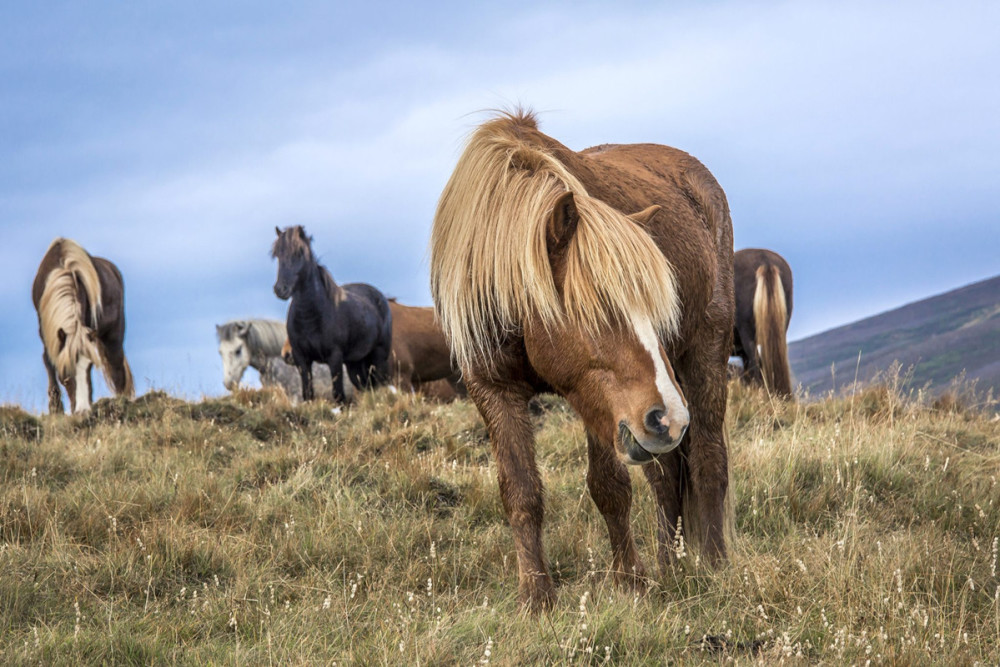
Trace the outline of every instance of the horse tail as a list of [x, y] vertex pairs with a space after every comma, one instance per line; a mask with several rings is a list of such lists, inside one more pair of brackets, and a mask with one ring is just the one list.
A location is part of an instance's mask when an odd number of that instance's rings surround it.
[[47, 355], [60, 377], [67, 377], [74, 369], [80, 356], [86, 356], [94, 363], [103, 367], [102, 356], [96, 345], [94, 329], [87, 325], [78, 287], [82, 287], [90, 305], [90, 321], [96, 327], [101, 308], [101, 293], [99, 277], [90, 257], [82, 247], [70, 240], [60, 238], [53, 242], [53, 246], [59, 244], [60, 261], [58, 267], [49, 272], [39, 303], [38, 311], [41, 335]]
[[788, 397], [792, 395], [789, 363], [785, 335], [787, 319], [787, 308], [783, 286], [778, 267], [771, 265], [761, 265], [756, 272], [757, 282], [753, 303], [753, 311], [756, 329], [757, 352], [762, 375], [766, 388], [779, 396]]

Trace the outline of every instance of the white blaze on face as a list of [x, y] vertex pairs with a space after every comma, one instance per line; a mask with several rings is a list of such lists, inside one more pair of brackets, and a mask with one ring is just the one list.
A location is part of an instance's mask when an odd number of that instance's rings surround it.
[[673, 438], [679, 438], [690, 420], [690, 415], [678, 390], [668, 372], [662, 355], [659, 341], [652, 325], [646, 318], [633, 318], [633, 328], [640, 342], [652, 358], [655, 371], [655, 382], [666, 412], [669, 428], [669, 435]]
[[250, 361], [247, 347], [242, 339], [238, 337], [234, 339], [220, 341], [219, 350], [223, 362], [224, 386], [231, 390], [237, 387]]
[[81, 355], [77, 360], [75, 376], [76, 385], [75, 390], [75, 407], [74, 414], [90, 411], [88, 373], [91, 362], [88, 357]]

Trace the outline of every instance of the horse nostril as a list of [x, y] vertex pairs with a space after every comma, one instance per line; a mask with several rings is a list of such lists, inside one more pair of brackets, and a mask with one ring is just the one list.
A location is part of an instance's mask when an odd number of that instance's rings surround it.
[[666, 411], [658, 408], [653, 408], [645, 415], [645, 428], [651, 433], [658, 435], [662, 435], [668, 432], [669, 428], [667, 421], [667, 416]]

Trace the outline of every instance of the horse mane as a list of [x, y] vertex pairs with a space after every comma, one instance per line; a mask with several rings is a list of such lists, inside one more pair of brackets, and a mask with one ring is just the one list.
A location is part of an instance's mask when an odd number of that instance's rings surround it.
[[78, 292], [78, 284], [83, 288], [89, 301], [91, 321], [96, 326], [101, 310], [101, 295], [100, 280], [95, 267], [88, 253], [73, 240], [58, 238], [50, 244], [49, 251], [59, 244], [59, 265], [48, 273], [39, 303], [38, 311], [41, 335], [48, 357], [61, 378], [69, 375], [82, 353], [99, 367], [103, 367], [102, 357], [93, 339], [93, 329], [87, 326]]
[[[648, 320], [662, 340], [676, 333], [680, 307], [673, 270], [648, 234], [622, 212], [593, 197], [563, 163], [542, 146], [534, 113], [519, 110], [499, 115], [473, 132], [439, 201], [431, 234], [431, 287], [439, 318], [459, 365], [466, 367], [476, 358], [488, 366], [504, 335], [519, 332], [533, 313], [546, 328], [566, 322], [593, 336], [606, 325]], [[578, 226], [566, 250], [566, 272], [561, 296], [556, 287], [548, 255], [547, 226], [555, 201], [568, 190], [573, 193], [579, 216]]]
[[280, 351], [286, 337], [286, 323], [277, 320], [261, 319], [231, 321], [217, 327], [217, 336], [220, 341], [229, 341], [239, 336], [240, 328], [247, 326], [247, 334], [244, 338], [252, 356], [259, 352], [269, 357], [280, 355]]

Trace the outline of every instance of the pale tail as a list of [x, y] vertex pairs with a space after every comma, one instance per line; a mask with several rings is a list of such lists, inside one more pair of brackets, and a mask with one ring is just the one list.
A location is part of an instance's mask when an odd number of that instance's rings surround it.
[[91, 321], [96, 322], [101, 310], [101, 294], [98, 274], [88, 254], [76, 243], [67, 239], [57, 239], [53, 244], [60, 243], [61, 257], [60, 266], [49, 273], [39, 304], [39, 317], [41, 333], [46, 352], [60, 378], [74, 374], [79, 356], [86, 356], [99, 367], [106, 368], [96, 342], [94, 332], [86, 324], [82, 307], [77, 293], [78, 282], [86, 292], [90, 306]]
[[753, 304], [758, 360], [765, 385], [770, 392], [782, 396], [791, 396], [792, 392], [786, 340], [787, 309], [784, 290], [778, 268], [774, 266], [759, 266], [756, 273], [757, 281]]

